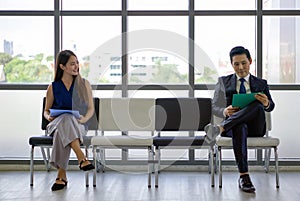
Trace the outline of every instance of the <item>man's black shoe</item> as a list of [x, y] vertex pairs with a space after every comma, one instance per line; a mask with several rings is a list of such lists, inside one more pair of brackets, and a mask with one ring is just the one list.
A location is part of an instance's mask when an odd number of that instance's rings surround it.
[[245, 192], [251, 193], [255, 191], [256, 190], [252, 183], [249, 175], [247, 174], [243, 175], [241, 175], [238, 181], [239, 187], [240, 188]]

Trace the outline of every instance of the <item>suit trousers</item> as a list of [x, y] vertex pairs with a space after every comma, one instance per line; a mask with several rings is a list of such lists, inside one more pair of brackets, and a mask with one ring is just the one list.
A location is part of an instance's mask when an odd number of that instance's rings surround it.
[[234, 153], [236, 162], [240, 173], [248, 172], [248, 167], [247, 144], [247, 137], [261, 137], [265, 135], [266, 127], [265, 115], [264, 106], [260, 102], [256, 101], [246, 107], [235, 113], [231, 116], [226, 119], [220, 124], [225, 130], [221, 135], [227, 137], [232, 137], [233, 149]]

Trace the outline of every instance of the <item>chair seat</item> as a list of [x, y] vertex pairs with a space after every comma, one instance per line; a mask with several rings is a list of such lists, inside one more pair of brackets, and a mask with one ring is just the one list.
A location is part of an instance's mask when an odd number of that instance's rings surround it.
[[114, 146], [118, 147], [118, 146], [122, 147], [126, 146], [131, 147], [152, 146], [153, 142], [153, 138], [152, 137], [148, 137], [146, 138], [142, 136], [135, 136], [129, 135], [131, 136], [98, 136], [92, 137], [91, 142], [92, 145], [99, 146], [114, 147]]
[[181, 137], [175, 136], [158, 136], [153, 138], [153, 145], [157, 147], [162, 146], [201, 146], [205, 143], [204, 142], [205, 137], [203, 136], [188, 137], [187, 135], [186, 137], [180, 136]]
[[33, 136], [29, 138], [29, 144], [33, 146], [39, 146], [43, 145], [47, 146], [47, 145], [51, 146], [53, 143], [53, 137], [49, 136], [42, 135], [40, 136]]
[[[52, 146], [53, 144], [53, 137], [51, 136], [39, 135], [41, 136], [31, 136], [29, 139], [29, 144], [33, 146]], [[81, 146], [87, 146], [91, 145], [91, 140], [92, 136], [83, 136], [83, 144], [82, 142]]]
[[[280, 141], [278, 138], [272, 137], [250, 137], [248, 138], [247, 139], [247, 146], [250, 147], [276, 147], [279, 145]], [[232, 138], [228, 137], [219, 137], [216, 142], [216, 145], [220, 147], [232, 147]]]

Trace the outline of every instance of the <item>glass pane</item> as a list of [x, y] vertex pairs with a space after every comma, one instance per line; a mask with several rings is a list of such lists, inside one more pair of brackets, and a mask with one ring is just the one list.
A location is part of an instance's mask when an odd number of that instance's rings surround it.
[[251, 54], [253, 62], [252, 61], [250, 72], [255, 75], [256, 73], [256, 64], [255, 60], [256, 56], [255, 47], [255, 38], [256, 34], [255, 21], [255, 17], [245, 17], [241, 16], [237, 17], [225, 16], [221, 16], [217, 17], [196, 17], [195, 20], [195, 83], [199, 83], [203, 84], [208, 83], [216, 83], [217, 77], [229, 74], [234, 72], [230, 62], [229, 53], [234, 46], [243, 46], [249, 50]]
[[300, 17], [283, 17], [270, 16], [264, 17], [263, 26], [263, 77], [271, 83], [276, 84], [300, 84], [300, 72], [297, 68], [299, 68], [300, 44], [299, 40], [300, 26]]
[[128, 93], [128, 97], [133, 98], [154, 98], [152, 97], [159, 98], [169, 98], [184, 97], [188, 97], [188, 91], [186, 90], [173, 90], [169, 89], [165, 90], [141, 90], [137, 89], [139, 90], [129, 90]]
[[270, 10], [290, 10], [299, 9], [300, 7], [300, 0], [266, 0], [268, 1], [264, 1], [263, 5], [263, 9]]
[[161, 152], [161, 160], [168, 160], [168, 162], [175, 163], [177, 161], [184, 160], [188, 160], [189, 156], [188, 158], [188, 150], [186, 149], [162, 149]]
[[128, 0], [128, 10], [187, 10], [188, 8], [188, 0], [175, 0], [177, 1], [171, 0], [150, 0], [152, 1], [146, 0]]
[[83, 0], [85, 1], [79, 0], [63, 0], [62, 3], [62, 10], [121, 10], [121, 0]]
[[120, 83], [121, 81], [121, 30], [121, 17], [86, 17], [83, 16], [79, 17], [63, 17], [63, 32], [62, 45], [63, 49], [72, 49], [77, 55], [81, 64], [81, 72], [82, 76], [88, 79], [92, 84], [111, 83]]
[[24, 16], [20, 17], [0, 17], [0, 83], [49, 83], [53, 77], [52, 72], [54, 61], [54, 32], [53, 17], [27, 17]]
[[129, 33], [128, 34], [128, 66], [129, 82], [130, 84], [137, 83], [161, 83], [184, 84], [188, 84], [188, 41], [187, 37], [188, 25], [187, 27], [188, 17], [159, 17], [129, 17], [128, 26]]
[[256, 0], [213, 0], [195, 0], [195, 10], [252, 10], [256, 9]]
[[52, 0], [12, 0], [0, 0], [0, 10], [54, 10], [54, 1]]

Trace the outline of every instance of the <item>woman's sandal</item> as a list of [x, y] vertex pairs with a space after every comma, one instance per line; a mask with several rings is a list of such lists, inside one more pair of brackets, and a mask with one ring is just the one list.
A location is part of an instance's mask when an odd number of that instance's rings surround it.
[[79, 165], [80, 170], [87, 171], [94, 169], [95, 169], [94, 165], [90, 163], [90, 164], [83, 166], [81, 165], [85, 162], [88, 161], [87, 158], [85, 158], [82, 160], [81, 161]]
[[56, 178], [56, 181], [61, 181], [65, 183], [63, 184], [54, 183], [51, 188], [53, 192], [54, 191], [65, 189], [63, 188], [66, 187], [68, 182], [64, 179], [62, 178]]

